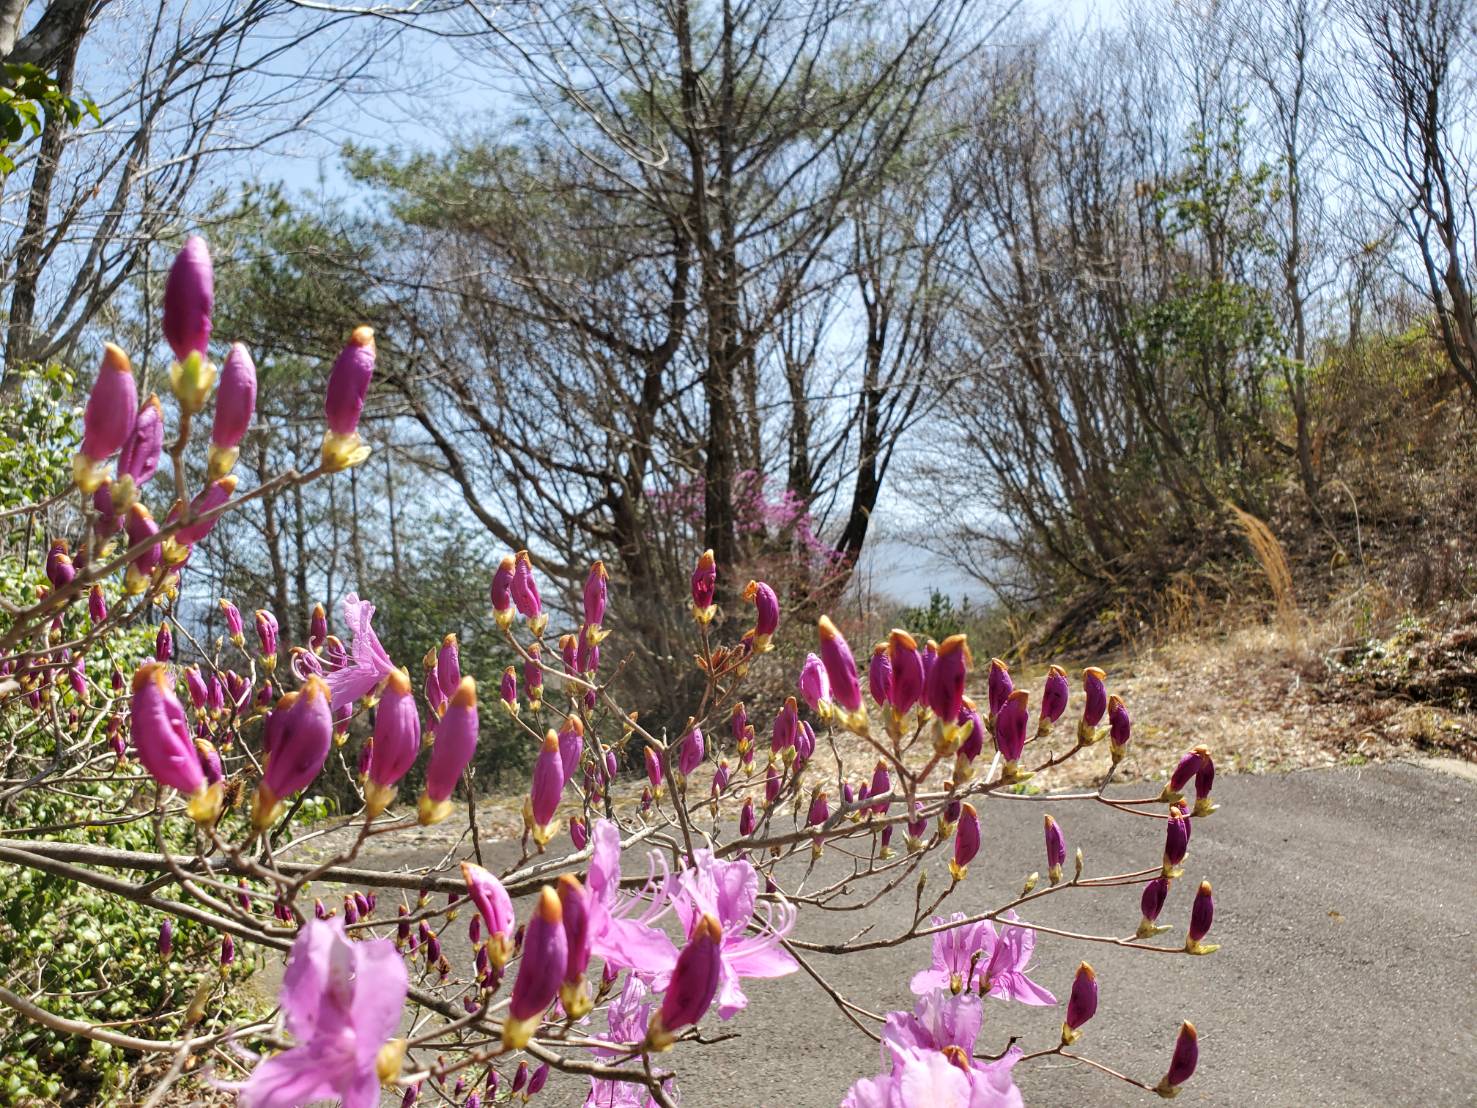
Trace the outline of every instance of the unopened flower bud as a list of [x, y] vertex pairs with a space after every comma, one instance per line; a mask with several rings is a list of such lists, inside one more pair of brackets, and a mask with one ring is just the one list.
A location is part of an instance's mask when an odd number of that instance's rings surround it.
[[1173, 1050], [1169, 1069], [1154, 1091], [1167, 1100], [1176, 1096], [1182, 1086], [1193, 1076], [1198, 1064], [1198, 1038], [1194, 1025], [1185, 1020], [1179, 1030]]
[[1095, 970], [1087, 963], [1082, 961], [1074, 977], [1061, 1036], [1062, 1045], [1070, 1045], [1080, 1037], [1080, 1028], [1093, 1017], [1098, 1007], [1099, 991]]

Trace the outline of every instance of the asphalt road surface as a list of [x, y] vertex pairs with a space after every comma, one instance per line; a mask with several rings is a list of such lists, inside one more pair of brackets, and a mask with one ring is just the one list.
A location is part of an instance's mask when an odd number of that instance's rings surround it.
[[[1087, 957], [1100, 976], [1101, 1007], [1076, 1050], [1152, 1084], [1163, 1075], [1178, 1022], [1188, 1017], [1200, 1031], [1201, 1065], [1177, 1103], [1210, 1106], [1477, 1106], [1477, 782], [1426, 768], [1392, 764], [1216, 780], [1220, 812], [1196, 825], [1186, 869], [1162, 916], [1182, 939], [1194, 885], [1207, 876], [1215, 886], [1217, 954], [1202, 958], [1174, 957], [1042, 936], [1031, 975], [1064, 1002], [1077, 961]], [[749, 982], [750, 1007], [728, 1024], [710, 1023], [739, 1037], [708, 1048], [681, 1047], [667, 1058], [682, 1072], [682, 1102], [687, 1108], [834, 1107], [852, 1082], [879, 1070], [879, 1053], [802, 972], [781, 980]], [[1087, 855], [1086, 876], [1153, 865], [1162, 846], [1162, 826], [1091, 803], [986, 804], [984, 846], [952, 908], [974, 911], [1011, 898], [1026, 871], [1041, 866], [1041, 814], [1050, 811]], [[856, 1001], [877, 1011], [912, 1006], [906, 982], [929, 961], [929, 939], [843, 957], [814, 956], [814, 965]], [[1065, 1059], [1048, 1059], [1019, 1065], [1014, 1073], [1029, 1106], [1151, 1105], [1159, 1099]], [[1076, 889], [1046, 898], [1028, 919], [1068, 930], [1128, 934], [1138, 922], [1138, 887], [1091, 893]], [[1062, 1012], [988, 1000], [981, 1047], [1018, 1032], [1027, 1050], [1055, 1044]], [[907, 929], [912, 893], [865, 913], [809, 913], [800, 929], [806, 938], [839, 942], [869, 923], [877, 937]], [[553, 1080], [539, 1099], [549, 1108], [582, 1103], [582, 1088]], [[948, 880], [940, 865], [930, 880]]]

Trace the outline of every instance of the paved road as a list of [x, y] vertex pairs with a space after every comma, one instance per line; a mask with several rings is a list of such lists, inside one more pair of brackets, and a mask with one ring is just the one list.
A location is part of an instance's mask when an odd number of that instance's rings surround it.
[[[1178, 1103], [1211, 1106], [1477, 1106], [1477, 866], [1477, 783], [1423, 768], [1398, 764], [1217, 780], [1221, 812], [1197, 825], [1186, 874], [1165, 912], [1182, 936], [1193, 881], [1208, 875], [1216, 886], [1218, 954], [1194, 960], [1045, 938], [1038, 945], [1035, 978], [1064, 998], [1077, 960], [1087, 956], [1098, 970], [1103, 1000], [1081, 1050], [1152, 1083], [1162, 1076], [1177, 1023], [1187, 1017], [1200, 1029], [1203, 1066]], [[774, 982], [753, 982], [750, 1008], [726, 1027], [741, 1038], [680, 1057], [686, 1108], [835, 1106], [852, 1080], [877, 1071], [878, 1054], [802, 974]], [[956, 908], [977, 908], [1008, 898], [1021, 882], [1020, 859], [1038, 868], [1041, 811], [1051, 811], [1087, 853], [1088, 873], [1118, 872], [1153, 863], [1162, 842], [1159, 826], [1092, 804], [1021, 804], [1021, 819], [1001, 818], [1001, 803], [987, 805], [985, 845]], [[881, 1010], [912, 1005], [905, 983], [929, 957], [927, 939], [885, 952], [815, 960], [859, 1002]], [[1149, 1105], [1158, 1099], [1071, 1063], [1024, 1064], [1015, 1072], [1028, 1104], [1036, 1106]], [[1137, 919], [1137, 889], [1090, 895], [1076, 891], [1048, 898], [1032, 920], [1072, 930], [1131, 931]], [[1061, 1011], [987, 1002], [986, 1036], [1023, 1032], [1028, 1044], [1054, 1044]], [[895, 903], [874, 914], [810, 919], [805, 934], [841, 940], [869, 922], [883, 935], [907, 926], [910, 904]], [[545, 1105], [579, 1104], [577, 1090], [550, 1082]]]

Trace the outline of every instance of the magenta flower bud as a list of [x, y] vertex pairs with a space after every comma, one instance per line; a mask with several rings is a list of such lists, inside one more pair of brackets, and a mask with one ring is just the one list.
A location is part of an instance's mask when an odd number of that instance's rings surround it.
[[821, 660], [817, 654], [809, 653], [801, 668], [798, 681], [798, 689], [812, 710], [824, 718], [830, 714], [830, 685], [828, 676]]
[[490, 588], [491, 601], [497, 623], [504, 629], [511, 625], [514, 615], [514, 609], [512, 595], [512, 584], [515, 576], [516, 558], [510, 555], [503, 558], [493, 577]]
[[89, 591], [89, 618], [94, 627], [107, 619], [108, 609], [104, 592], [100, 584], [94, 584]]
[[421, 727], [417, 709], [411, 690], [409, 676], [405, 669], [395, 669], [389, 675], [376, 713], [373, 737], [367, 748], [371, 754], [364, 771], [368, 777], [364, 796], [370, 816], [378, 816], [392, 802], [397, 784], [411, 768], [420, 750]]
[[216, 712], [224, 711], [225, 702], [225, 686], [219, 676], [212, 674], [209, 679], [207, 690], [206, 704], [211, 711]]
[[1010, 692], [996, 716], [996, 744], [1002, 758], [1009, 763], [1017, 763], [1022, 756], [1027, 735], [1029, 713], [1028, 706], [1029, 695], [1027, 691], [1018, 689]]
[[171, 957], [173, 944], [173, 930], [172, 919], [167, 917], [161, 922], [157, 942], [157, 951], [160, 958], [167, 961]]
[[850, 782], [844, 781], [841, 784], [841, 797], [843, 806], [850, 807], [853, 803], [855, 799], [855, 792]]
[[778, 765], [775, 759], [771, 756], [766, 769], [765, 788], [765, 801], [767, 807], [774, 804], [780, 793], [783, 781]]
[[[148, 509], [142, 504], [136, 503], [131, 505], [124, 519], [124, 526], [130, 548], [146, 542], [160, 530]], [[158, 567], [162, 554], [160, 545], [156, 543], [140, 554], [129, 568], [130, 585], [145, 580]], [[135, 586], [130, 591], [141, 592], [143, 587]]]
[[1194, 807], [1194, 816], [1208, 816], [1217, 808], [1210, 799], [1215, 773], [1213, 760], [1208, 750], [1204, 750], [1202, 761], [1195, 775], [1196, 800]]
[[690, 582], [693, 610], [701, 622], [711, 621], [716, 589], [717, 569], [713, 550], [705, 550], [701, 556], [691, 576]]
[[235, 961], [235, 946], [233, 937], [228, 933], [223, 937], [220, 950], [219, 963], [222, 969], [229, 967]]
[[547, 621], [543, 614], [541, 599], [533, 574], [530, 555], [526, 549], [516, 553], [514, 573], [511, 584], [511, 597], [517, 610], [529, 623], [530, 629], [536, 636], [540, 634]]
[[87, 682], [85, 670], [85, 663], [83, 657], [79, 655], [73, 661], [69, 670], [69, 682], [73, 692], [80, 699], [85, 699], [87, 690]]
[[100, 540], [106, 540], [118, 531], [123, 524], [112, 495], [111, 483], [100, 477], [101, 482], [91, 496], [96, 519], [94, 525], [94, 532]]
[[442, 958], [442, 950], [439, 938], [433, 934], [425, 943], [425, 956], [427, 971], [431, 970]]
[[344, 902], [344, 917], [346, 924], [358, 924], [359, 918], [357, 906], [351, 897], [345, 895]]
[[514, 1078], [510, 1086], [510, 1093], [515, 1096], [522, 1091], [526, 1083], [529, 1073], [529, 1069], [527, 1061], [523, 1059], [516, 1070]]
[[[196, 737], [195, 744], [208, 785], [223, 781], [223, 774], [222, 765], [219, 754], [214, 745], [202, 737]], [[203, 722], [200, 728], [203, 734], [204, 728]]]
[[1052, 726], [1065, 712], [1069, 700], [1070, 692], [1069, 683], [1064, 669], [1056, 665], [1051, 665], [1046, 679], [1039, 710], [1038, 730], [1042, 735], [1049, 734]]
[[527, 1045], [547, 1009], [558, 994], [568, 960], [567, 941], [563, 925], [563, 912], [560, 900], [554, 889], [546, 885], [542, 889], [524, 932], [520, 965], [513, 987], [503, 1031], [503, 1044], [506, 1049], [521, 1049]]
[[1210, 931], [1214, 916], [1214, 903], [1210, 881], [1202, 881], [1193, 902], [1188, 932], [1191, 943], [1198, 944]]
[[244, 631], [242, 617], [238, 608], [230, 600], [222, 599], [218, 602], [227, 626], [228, 636], [239, 646], [244, 640]]
[[1199, 746], [1182, 756], [1170, 779], [1169, 787], [1172, 792], [1178, 794], [1184, 789], [1191, 779], [1195, 777], [1201, 766], [1207, 748]]
[[922, 698], [924, 686], [924, 673], [922, 659], [913, 637], [903, 630], [893, 629], [889, 635], [887, 650], [891, 673], [890, 701], [894, 712], [900, 716], [912, 709]]
[[[192, 705], [198, 710], [203, 709], [207, 704], [209, 697], [209, 689], [197, 666], [191, 666], [185, 669], [184, 674], [186, 686]], [[167, 661], [167, 658], [158, 658], [159, 661]], [[159, 653], [156, 646], [156, 659]], [[161, 631], [166, 629], [161, 626]]]
[[517, 714], [518, 701], [517, 682], [516, 672], [514, 666], [508, 666], [503, 673], [500, 684], [500, 696], [503, 703], [513, 714]]
[[173, 263], [166, 281], [163, 299], [163, 333], [177, 360], [182, 362], [193, 353], [205, 355], [212, 329], [212, 315], [214, 299], [212, 262], [204, 238], [190, 235]]
[[285, 798], [309, 786], [322, 769], [332, 745], [333, 723], [330, 692], [322, 677], [310, 676], [300, 691], [288, 694], [279, 700], [268, 724], [275, 728], [264, 774], [253, 802], [253, 823], [257, 830], [263, 830], [275, 820], [279, 805]]
[[972, 762], [981, 755], [986, 731], [986, 727], [973, 702], [965, 697], [957, 722], [960, 732], [958, 755], [967, 763]]
[[1198, 1038], [1194, 1025], [1185, 1020], [1182, 1024], [1177, 1036], [1168, 1070], [1155, 1090], [1163, 1097], [1172, 1097], [1177, 1094], [1179, 1087], [1186, 1083], [1194, 1074], [1198, 1063]]
[[925, 701], [940, 722], [951, 723], [957, 720], [963, 705], [964, 689], [971, 658], [965, 635], [950, 636], [939, 646], [937, 660], [928, 675], [925, 690]]
[[353, 895], [355, 903], [361, 918], [368, 918], [373, 912], [375, 905], [375, 901], [373, 897], [356, 891]]
[[660, 1008], [648, 1027], [646, 1042], [654, 1049], [663, 1050], [669, 1048], [675, 1040], [674, 1032], [701, 1020], [716, 997], [723, 970], [722, 948], [723, 938], [722, 926], [714, 915], [704, 914], [697, 922], [687, 944], [679, 954]]
[[528, 648], [529, 658], [525, 661], [523, 669], [524, 680], [530, 703], [530, 707], [537, 709], [542, 699], [541, 695], [543, 684], [543, 668], [541, 662], [541, 648], [538, 642], [532, 642]]
[[1079, 730], [1098, 727], [1107, 710], [1108, 696], [1104, 683], [1105, 675], [1104, 671], [1096, 667], [1089, 667], [1083, 671], [1083, 685], [1085, 697], [1083, 714]]
[[730, 767], [726, 758], [721, 760], [714, 775], [712, 785], [712, 792], [715, 796], [719, 795], [725, 790], [730, 779]]
[[444, 690], [455, 690], [460, 683], [462, 674], [460, 668], [458, 639], [454, 633], [448, 633], [444, 637], [436, 658], [436, 673], [438, 685]]
[[705, 750], [705, 742], [702, 730], [689, 720], [689, 729], [680, 741], [678, 754], [679, 764], [679, 772], [685, 777], [690, 776], [703, 761]]
[[232, 474], [212, 482], [191, 500], [189, 512], [192, 522], [178, 529], [172, 540], [175, 544], [185, 547], [192, 546], [205, 538], [218, 522], [219, 514], [201, 519], [225, 505], [233, 494], [239, 479]]
[[151, 661], [140, 667], [133, 679], [130, 712], [130, 726], [133, 743], [143, 766], [158, 783], [193, 798], [204, 793], [207, 784], [182, 706], [176, 698], [165, 665]]
[[755, 604], [754, 650], [764, 652], [770, 649], [772, 638], [777, 629], [780, 615], [780, 609], [776, 592], [767, 583], [751, 580], [744, 589], [743, 598]]
[[648, 746], [643, 749], [646, 769], [651, 788], [655, 790], [660, 788], [663, 778], [663, 767], [660, 757], [652, 747]]
[[1166, 824], [1166, 834], [1164, 851], [1163, 872], [1166, 877], [1176, 876], [1177, 867], [1182, 863], [1187, 853], [1190, 822], [1184, 817], [1180, 808], [1171, 806], [1170, 817]]
[[[874, 772], [866, 794], [870, 798], [887, 797], [892, 792], [892, 783], [888, 766], [884, 760], [879, 759], [874, 767]], [[871, 813], [880, 815], [885, 814], [890, 806], [890, 802], [885, 800], [880, 803], [873, 803], [870, 808]]]
[[417, 1101], [420, 1087], [418, 1083], [407, 1088], [404, 1093], [400, 1104], [400, 1108], [412, 1108]]
[[128, 356], [116, 345], [109, 343], [105, 345], [102, 363], [84, 411], [83, 436], [78, 457], [74, 462], [74, 477], [83, 494], [94, 494], [105, 479], [104, 462], [123, 447], [132, 431], [139, 406], [136, 384]]
[[117, 475], [121, 486], [125, 477], [128, 482], [124, 499], [130, 502], [157, 472], [163, 445], [164, 431], [162, 409], [157, 395], [151, 395], [143, 404], [137, 413], [131, 433], [121, 449], [117, 464]]
[[355, 435], [375, 367], [376, 351], [373, 330], [365, 325], [354, 329], [349, 340], [334, 362], [330, 374], [325, 396], [324, 414], [330, 433], [346, 437]]
[[[408, 906], [402, 903], [398, 908], [397, 935], [397, 941], [402, 944], [411, 938], [410, 922], [408, 918], [409, 912]], [[511, 904], [508, 909], [511, 913]]]
[[600, 659], [600, 650], [598, 645], [592, 644], [589, 625], [583, 625], [575, 638], [576, 644], [575, 660], [576, 672], [583, 674], [593, 674], [598, 670]]
[[1054, 886], [1061, 880], [1063, 867], [1066, 857], [1066, 845], [1060, 827], [1051, 815], [1047, 814], [1044, 818], [1044, 831], [1046, 858], [1050, 882]]
[[752, 836], [756, 830], [757, 824], [753, 797], [747, 797], [741, 809], [739, 820], [739, 831], [741, 836], [746, 837]]
[[878, 707], [887, 705], [890, 699], [892, 680], [892, 668], [886, 643], [878, 643], [874, 647], [868, 670], [868, 689]]
[[[529, 1079], [526, 1095], [530, 1098], [540, 1092], [547, 1080], [550, 1070], [549, 1064], [545, 1062], [540, 1064], [533, 1072]], [[467, 1108], [476, 1108], [468, 1102]]]
[[846, 725], [854, 730], [866, 731], [866, 721], [856, 664], [847, 642], [828, 616], [823, 615], [818, 622], [820, 638], [820, 655], [829, 679], [832, 701], [847, 713]]
[[989, 708], [989, 714], [992, 718], [997, 716], [1014, 690], [1013, 681], [1005, 663], [998, 658], [992, 658], [987, 679], [987, 693]]
[[813, 729], [808, 721], [800, 721], [796, 732], [795, 747], [797, 764], [808, 761], [813, 755], [816, 747], [816, 737]]
[[321, 898], [315, 899], [314, 911], [315, 919], [322, 920], [328, 919], [329, 913]]
[[597, 560], [592, 564], [583, 589], [583, 607], [584, 623], [593, 633], [598, 634], [602, 624], [608, 601], [608, 574], [603, 561]]
[[275, 615], [264, 609], [257, 609], [254, 615], [255, 627], [259, 642], [261, 655], [265, 659], [270, 659], [275, 662], [279, 644], [279, 625]]
[[830, 818], [830, 809], [827, 795], [824, 790], [817, 789], [813, 792], [807, 815], [806, 826], [821, 826]]
[[551, 729], [546, 732], [542, 748], [536, 760], [530, 788], [531, 810], [536, 827], [545, 827], [551, 822], [559, 804], [565, 782], [557, 734]]
[[797, 700], [792, 696], [787, 698], [784, 704], [776, 716], [772, 729], [771, 751], [780, 752], [794, 747], [799, 724]]
[[928, 827], [928, 822], [923, 813], [921, 802], [914, 801], [913, 818], [907, 824], [907, 832], [910, 839], [920, 840], [926, 832]]
[[557, 885], [567, 949], [567, 958], [563, 980], [566, 984], [576, 983], [583, 977], [592, 953], [590, 929], [591, 919], [591, 898], [589, 893], [574, 875], [566, 874], [560, 877]]
[[[232, 344], [224, 361], [218, 389], [211, 436], [213, 465], [217, 456], [230, 452], [234, 464], [235, 452], [249, 427], [254, 414], [257, 392], [257, 379], [256, 368], [245, 344], [238, 342]], [[211, 476], [219, 476], [230, 470], [228, 465], [224, 470]]]
[[942, 819], [942, 823], [949, 826], [952, 826], [957, 823], [961, 815], [962, 801], [956, 798], [952, 798], [946, 802], [943, 812]]
[[328, 629], [326, 613], [321, 603], [316, 603], [310, 615], [308, 638], [308, 646], [314, 651], [319, 650], [324, 644], [328, 637]]
[[1071, 1045], [1080, 1035], [1080, 1028], [1094, 1016], [1098, 1007], [1099, 991], [1096, 973], [1089, 963], [1081, 962], [1076, 972], [1069, 998], [1062, 1031], [1062, 1045]]
[[563, 781], [571, 780], [581, 763], [585, 743], [583, 723], [578, 716], [569, 716], [558, 733], [560, 763]]
[[161, 623], [156, 634], [154, 651], [155, 659], [160, 662], [169, 662], [173, 657], [174, 653], [172, 631], [167, 623]]
[[451, 813], [450, 797], [459, 779], [475, 753], [479, 731], [479, 723], [475, 680], [468, 676], [462, 678], [435, 729], [435, 738], [427, 765], [425, 789], [419, 803], [419, 819], [422, 826], [438, 822]]
[[750, 727], [746, 707], [743, 702], [738, 702], [732, 710], [730, 717], [730, 732], [736, 743], [741, 744], [750, 738]]
[[938, 657], [938, 645], [934, 640], [928, 639], [921, 656], [923, 668], [925, 690], [934, 665]]
[[961, 808], [955, 833], [953, 858], [950, 864], [951, 873], [956, 880], [962, 880], [966, 877], [968, 865], [977, 854], [980, 846], [981, 836], [978, 813], [972, 804], [964, 803]]
[[1112, 758], [1115, 763], [1122, 757], [1131, 735], [1131, 719], [1124, 703], [1120, 697], [1115, 695], [1108, 698], [1108, 712]]
[[572, 845], [576, 851], [584, 850], [588, 842], [588, 832], [586, 822], [583, 817], [576, 816], [570, 819], [569, 830]]
[[425, 669], [424, 690], [427, 701], [433, 712], [439, 715], [444, 708], [447, 698], [439, 684], [434, 666], [430, 666]]

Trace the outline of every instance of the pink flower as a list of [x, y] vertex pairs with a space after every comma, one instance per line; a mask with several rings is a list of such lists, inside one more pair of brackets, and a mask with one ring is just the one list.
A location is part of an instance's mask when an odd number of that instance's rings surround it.
[[598, 637], [607, 605], [608, 593], [608, 573], [603, 561], [597, 560], [592, 565], [585, 583], [582, 596], [584, 619], [588, 636]]
[[886, 643], [878, 643], [874, 647], [868, 670], [868, 686], [872, 697], [879, 707], [887, 705], [890, 699], [892, 680], [892, 669]]
[[849, 728], [862, 734], [867, 734], [867, 724], [856, 664], [848, 644], [828, 615], [819, 618], [820, 657], [829, 680], [832, 701], [842, 710], [842, 722]]
[[373, 1108], [379, 1103], [381, 1082], [392, 1080], [399, 1072], [404, 1043], [391, 1039], [399, 1026], [408, 989], [408, 974], [402, 958], [390, 940], [348, 941], [341, 918], [308, 921], [296, 939], [284, 975], [280, 998], [287, 1029], [298, 1045], [259, 1063], [248, 1080], [236, 1086], [242, 1108], [290, 1108], [336, 1097], [345, 1108]]
[[1049, 669], [1040, 704], [1038, 723], [1038, 733], [1044, 736], [1050, 733], [1052, 726], [1066, 710], [1070, 694], [1068, 681], [1064, 668], [1053, 664]]
[[938, 649], [938, 659], [929, 674], [925, 692], [926, 702], [941, 724], [949, 725], [958, 719], [963, 702], [964, 689], [971, 658], [966, 638], [963, 634], [946, 637]]
[[[590, 895], [589, 939], [592, 952], [611, 966], [652, 975], [664, 973], [674, 964], [677, 954], [671, 940], [651, 924], [662, 915], [666, 883], [652, 875], [643, 894], [627, 897], [621, 895], [620, 837], [618, 828], [612, 821], [601, 819], [594, 823], [591, 834], [593, 849], [587, 884]], [[631, 915], [644, 899], [651, 903], [639, 917]], [[659, 860], [661, 855], [653, 854], [653, 860]]]
[[352, 664], [327, 674], [325, 679], [332, 694], [332, 707], [337, 710], [367, 695], [394, 672], [396, 667], [384, 649], [371, 624], [375, 611], [375, 606], [352, 592], [345, 596], [342, 605], [343, 620], [352, 635], [350, 650]]
[[1011, 1070], [1023, 1053], [1014, 1047], [996, 1062], [982, 1062], [972, 1056], [984, 1016], [978, 997], [935, 992], [919, 1001], [913, 1013], [889, 1012], [883, 1032], [882, 1056], [888, 1072], [878, 1077], [856, 1082], [842, 1102], [842, 1108], [954, 1108], [1021, 1108], [1022, 1098], [1011, 1077]]
[[778, 598], [773, 588], [766, 583], [752, 580], [745, 587], [743, 598], [755, 604], [756, 623], [754, 630], [754, 645], [756, 652], [765, 652], [771, 649], [772, 638], [777, 628], [780, 613]]
[[703, 916], [715, 916], [722, 928], [720, 982], [717, 998], [720, 1018], [729, 1019], [749, 1003], [739, 983], [743, 977], [768, 978], [784, 976], [798, 969], [797, 963], [779, 944], [794, 926], [795, 910], [787, 903], [765, 902], [766, 914], [757, 932], [750, 932], [758, 904], [759, 876], [747, 860], [718, 861], [709, 850], [697, 850], [693, 866], [679, 874], [672, 905], [690, 939]]
[[987, 679], [987, 691], [990, 717], [997, 716], [1014, 690], [1013, 681], [1005, 663], [997, 658], [992, 658]]
[[[608, 1042], [638, 1045], [645, 1039], [656, 1002], [649, 986], [633, 973], [627, 979], [620, 993], [607, 1008]], [[583, 1108], [655, 1108], [656, 1103], [640, 1083], [601, 1078], [591, 1078], [591, 1087]], [[605, 1060], [619, 1056], [615, 1052], [601, 1048], [592, 1048], [593, 1053]]]
[[528, 807], [535, 839], [542, 845], [547, 843], [555, 830], [553, 823], [566, 781], [560, 748], [559, 735], [552, 729], [548, 729], [536, 760], [531, 780]]
[[[1030, 1005], [1055, 1005], [1054, 997], [1028, 978], [1025, 971], [1034, 948], [1034, 933], [1027, 929], [1009, 925], [1018, 917], [1012, 911], [1003, 917], [999, 935], [989, 919], [965, 925], [963, 913], [954, 913], [949, 922], [957, 924], [934, 934], [932, 963], [930, 968], [915, 974], [910, 983], [911, 990], [919, 996], [937, 989], [952, 991], [985, 991], [999, 999], [1013, 1000]], [[942, 926], [947, 921], [934, 916], [934, 926]]]

